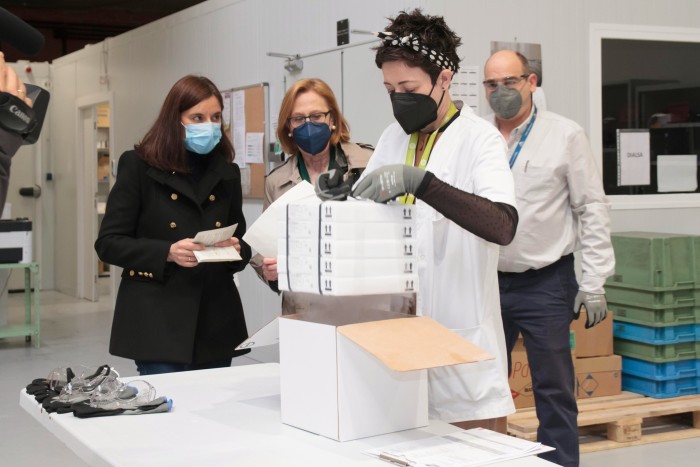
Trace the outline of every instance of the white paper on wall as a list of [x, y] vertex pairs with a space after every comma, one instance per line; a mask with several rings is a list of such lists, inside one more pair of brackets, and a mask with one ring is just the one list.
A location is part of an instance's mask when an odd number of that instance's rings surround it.
[[618, 142], [618, 175], [617, 186], [625, 186], [650, 185], [650, 134], [648, 130], [634, 130], [617, 130]]

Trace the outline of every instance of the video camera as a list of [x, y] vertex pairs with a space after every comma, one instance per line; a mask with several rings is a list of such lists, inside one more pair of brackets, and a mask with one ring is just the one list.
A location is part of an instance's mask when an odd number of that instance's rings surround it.
[[23, 144], [33, 144], [38, 140], [43, 124], [44, 119], [48, 106], [50, 96], [49, 92], [37, 86], [29, 84], [24, 84], [27, 90], [26, 94], [33, 102], [32, 108], [21, 99], [9, 93], [4, 92], [0, 92], [0, 126], [6, 130], [22, 135], [23, 139]]
[[[31, 107], [21, 99], [7, 92], [0, 92], [0, 128], [22, 135], [23, 144], [33, 144], [38, 140], [48, 106], [50, 94], [47, 90], [34, 85], [25, 83], [27, 97], [32, 99], [33, 103]], [[30, 55], [34, 55], [42, 48], [44, 41], [43, 35], [34, 28], [3, 8], [0, 8], [0, 41], [6, 41], [11, 45], [21, 51]]]

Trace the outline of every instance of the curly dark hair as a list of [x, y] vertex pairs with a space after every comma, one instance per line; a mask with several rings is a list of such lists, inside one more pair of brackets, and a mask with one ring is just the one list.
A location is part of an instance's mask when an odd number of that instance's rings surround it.
[[[418, 8], [410, 12], [402, 11], [394, 18], [389, 18], [390, 24], [385, 28], [385, 32], [391, 32], [395, 36], [401, 37], [412, 34], [418, 38], [420, 43], [442, 54], [453, 62], [455, 66], [455, 73], [459, 70], [460, 59], [457, 54], [457, 49], [461, 44], [461, 38], [450, 29], [442, 16], [432, 16], [423, 14], [422, 10]], [[377, 67], [381, 69], [383, 63], [388, 62], [402, 60], [410, 66], [419, 67], [429, 75], [433, 84], [435, 84], [438, 76], [442, 69], [423, 54], [407, 47], [395, 46], [383, 43], [375, 48], [376, 52], [375, 61]]]

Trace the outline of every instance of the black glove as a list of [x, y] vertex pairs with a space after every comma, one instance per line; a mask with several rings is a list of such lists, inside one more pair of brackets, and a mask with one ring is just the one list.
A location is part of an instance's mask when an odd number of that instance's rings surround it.
[[50, 386], [49, 381], [43, 378], [38, 378], [40, 379], [36, 379], [26, 386], [26, 390], [27, 394], [34, 396], [35, 400], [40, 403], [47, 399], [57, 397], [59, 394], [59, 392], [51, 389]]
[[344, 171], [340, 169], [331, 169], [331, 170], [323, 173], [318, 176], [315, 182], [315, 191], [318, 197], [323, 200], [345, 200], [352, 189], [352, 183], [344, 180]]
[[83, 418], [92, 418], [97, 417], [118, 415], [122, 414], [127, 415], [135, 415], [168, 412], [172, 409], [172, 400], [162, 396], [148, 403], [128, 408], [105, 409], [97, 407], [92, 407], [89, 402], [79, 402], [72, 405], [74, 417]]
[[391, 200], [408, 193], [414, 195], [423, 180], [426, 172], [422, 169], [416, 167], [398, 164], [381, 167], [370, 173], [362, 180], [358, 184], [356, 188], [352, 191], [352, 196], [372, 200], [376, 202], [385, 203]]

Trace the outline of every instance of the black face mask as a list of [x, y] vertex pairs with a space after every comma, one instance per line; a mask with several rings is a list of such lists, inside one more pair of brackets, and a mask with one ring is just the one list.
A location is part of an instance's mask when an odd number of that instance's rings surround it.
[[[427, 95], [406, 92], [402, 93], [394, 92], [390, 94], [394, 116], [404, 131], [408, 134], [418, 131], [425, 127], [437, 119], [437, 112], [439, 105], [432, 99], [431, 95], [435, 85], [433, 85], [429, 94]], [[440, 100], [440, 104], [444, 96], [444, 90]]]

